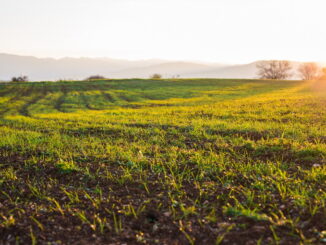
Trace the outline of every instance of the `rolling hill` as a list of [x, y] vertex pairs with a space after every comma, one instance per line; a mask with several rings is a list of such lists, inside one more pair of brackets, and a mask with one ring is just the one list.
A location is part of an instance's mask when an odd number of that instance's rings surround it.
[[[0, 80], [4, 81], [8, 81], [14, 76], [27, 75], [30, 80], [37, 81], [74, 80], [80, 80], [92, 75], [101, 75], [110, 78], [146, 78], [155, 73], [160, 73], [165, 78], [179, 77], [184, 78], [257, 78], [257, 74], [256, 65], [258, 61], [247, 64], [230, 65], [215, 63], [189, 62], [181, 61], [171, 61], [155, 59], [134, 61], [105, 58], [63, 58], [59, 59], [49, 58], [38, 58], [31, 56], [23, 56], [8, 54], [0, 54]], [[299, 62], [293, 62], [294, 67], [298, 66]]]

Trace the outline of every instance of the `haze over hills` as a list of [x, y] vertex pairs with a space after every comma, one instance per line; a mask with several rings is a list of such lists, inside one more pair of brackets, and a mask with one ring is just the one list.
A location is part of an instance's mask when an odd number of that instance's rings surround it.
[[60, 59], [46, 58], [38, 58], [31, 56], [23, 56], [7, 54], [0, 54], [0, 80], [10, 80], [12, 76], [27, 75], [32, 80], [38, 81], [45, 80], [72, 79], [83, 79], [90, 75], [99, 74], [110, 77], [113, 73], [133, 67], [133, 68], [153, 65], [165, 62], [160, 60], [132, 61], [104, 58], [99, 58], [95, 59], [91, 58], [64, 58]]
[[[63, 58], [59, 59], [47, 58], [38, 58], [31, 56], [23, 56], [8, 54], [0, 54], [0, 80], [8, 81], [14, 76], [24, 75], [28, 76], [30, 80], [37, 81], [49, 81], [63, 79], [68, 79], [77, 80], [84, 79], [91, 75], [101, 75], [110, 78], [146, 78], [155, 73], [161, 74], [165, 78], [177, 77], [184, 78], [257, 78], [257, 71], [256, 66], [257, 62], [247, 64], [231, 65], [212, 63], [196, 62], [174, 61], [161, 60], [157, 59], [135, 61], [105, 58]], [[298, 66], [299, 62], [293, 62], [294, 66]]]

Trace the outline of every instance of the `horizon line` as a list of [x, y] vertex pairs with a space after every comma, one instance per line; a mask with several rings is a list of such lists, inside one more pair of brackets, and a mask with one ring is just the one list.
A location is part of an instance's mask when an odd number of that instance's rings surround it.
[[187, 62], [203, 64], [209, 64], [232, 65], [242, 65], [254, 63], [261, 61], [282, 60], [284, 60], [292, 62], [309, 63], [311, 62], [323, 65], [326, 65], [326, 61], [311, 61], [303, 60], [281, 59], [276, 59], [270, 58], [254, 60], [245, 63], [239, 62], [229, 63], [231, 62], [215, 61], [194, 60], [192, 59], [173, 59], [157, 58], [153, 58], [155, 57], [150, 58], [134, 59], [117, 57], [101, 56], [60, 56], [56, 57], [52, 56], [42, 56], [30, 54], [23, 54], [4, 52], [0, 51], [0, 55], [8, 55], [24, 57], [30, 57], [40, 59], [51, 59], [59, 61], [59, 60], [68, 59], [94, 59], [92, 60], [107, 59], [125, 61], [131, 62], [144, 61], [149, 61], [153, 60], [162, 61], [167, 63], [172, 62]]

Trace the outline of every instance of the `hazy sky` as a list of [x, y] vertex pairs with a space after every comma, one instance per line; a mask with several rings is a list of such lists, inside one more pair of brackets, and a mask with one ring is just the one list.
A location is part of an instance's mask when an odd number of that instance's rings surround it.
[[54, 0], [0, 0], [0, 52], [47, 57], [79, 56], [96, 57], [108, 57], [128, 59], [142, 59], [157, 58], [179, 60], [194, 60], [235, 63], [243, 63], [261, 59], [285, 59], [309, 61], [326, 61], [326, 0]]

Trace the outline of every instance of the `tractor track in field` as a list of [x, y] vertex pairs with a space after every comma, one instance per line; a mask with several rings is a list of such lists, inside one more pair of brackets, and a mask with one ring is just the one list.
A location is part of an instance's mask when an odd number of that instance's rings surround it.
[[[9, 105], [14, 102], [18, 101], [23, 97], [27, 96], [34, 89], [33, 86], [29, 86], [28, 88], [24, 90], [24, 89], [19, 90], [17, 94], [11, 98], [5, 103], [1, 106], [5, 107]], [[11, 110], [11, 108], [7, 108], [1, 111], [0, 112], [0, 116], [2, 116]]]
[[105, 92], [101, 91], [102, 96], [111, 103], [114, 104], [117, 100], [113, 98], [113, 96], [112, 95]]
[[122, 95], [118, 95], [118, 96], [122, 101], [131, 102], [135, 102], [130, 98], [126, 97], [128, 96]]
[[60, 89], [62, 93], [62, 94], [56, 101], [54, 107], [57, 111], [61, 112], [65, 112], [66, 111], [62, 109], [62, 105], [64, 104], [65, 100], [66, 97], [68, 92], [67, 89], [65, 85], [61, 85], [60, 88]]
[[87, 98], [87, 97], [84, 92], [81, 92], [79, 95], [81, 98], [83, 102], [83, 103], [88, 110], [99, 110], [99, 109], [94, 107], [90, 104], [88, 99]]
[[101, 95], [106, 99], [104, 100], [108, 100], [110, 103], [115, 104], [115, 103], [117, 100], [118, 99], [114, 99], [112, 95], [108, 93], [107, 94], [107, 89], [110, 87], [106, 86], [100, 86], [92, 84], [88, 86], [97, 91], [100, 91]]
[[6, 94], [10, 94], [12, 92], [16, 90], [15, 87], [16, 86], [11, 86], [13, 87], [8, 88], [7, 87], [5, 91], [0, 91], [0, 97], [6, 95]]
[[[41, 95], [34, 98], [23, 105], [19, 110], [19, 114], [20, 114], [27, 117], [32, 117], [28, 109], [29, 109], [30, 106], [37, 103], [40, 100], [46, 97], [48, 93], [48, 91], [45, 86], [44, 84], [41, 89], [40, 87], [41, 93]], [[34, 90], [36, 88], [38, 88], [34, 86]]]
[[[107, 93], [108, 86], [104, 86], [106, 88], [104, 89], [103, 90], [103, 86], [99, 86], [97, 85], [92, 84], [88, 86], [92, 88], [92, 89], [100, 92], [102, 97], [105, 97], [103, 98], [113, 104], [115, 104], [117, 101], [118, 100], [114, 98], [111, 94]], [[96, 110], [98, 110], [97, 108]], [[94, 111], [94, 108], [93, 109]]]

